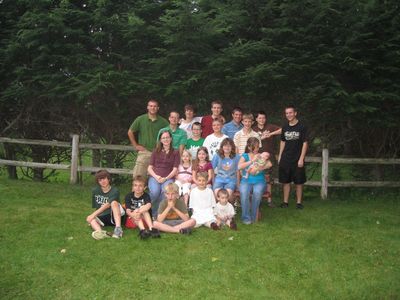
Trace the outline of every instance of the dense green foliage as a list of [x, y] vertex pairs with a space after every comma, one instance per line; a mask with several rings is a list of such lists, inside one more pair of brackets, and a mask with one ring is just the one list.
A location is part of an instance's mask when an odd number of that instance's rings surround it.
[[[162, 234], [161, 239], [140, 241], [135, 230], [126, 230], [122, 240], [111, 239], [98, 241], [92, 239], [84, 218], [90, 213], [90, 186], [75, 186], [53, 183], [35, 183], [27, 181], [13, 181], [0, 178], [0, 197], [2, 228], [0, 236], [0, 293], [2, 299], [397, 299], [400, 294], [399, 276], [400, 264], [399, 258], [400, 241], [398, 232], [400, 207], [398, 192], [349, 192], [333, 194], [331, 201], [320, 201], [318, 190], [306, 188], [305, 209], [301, 211], [295, 209], [291, 201], [288, 209], [270, 209], [263, 205], [263, 220], [258, 224], [247, 226], [240, 224], [237, 233], [227, 229], [216, 232], [205, 228], [196, 229], [191, 236]], [[120, 186], [121, 194], [128, 192], [129, 186]]]
[[[218, 0], [181, 1], [53, 0], [5, 0], [0, 2], [0, 110], [0, 136], [68, 140], [71, 132], [82, 134], [87, 139], [94, 142], [120, 143], [127, 142], [126, 131], [133, 118], [145, 110], [145, 102], [150, 96], [161, 100], [163, 115], [173, 108], [180, 110], [185, 102], [198, 105], [201, 114], [208, 113], [209, 101], [219, 98], [225, 102], [225, 114], [229, 118], [229, 108], [239, 104], [248, 110], [254, 111], [261, 108], [267, 111], [275, 121], [280, 122], [282, 107], [289, 102], [296, 104], [310, 125], [312, 136], [338, 153], [369, 157], [398, 157], [400, 140], [398, 116], [400, 112], [400, 19], [398, 1], [363, 0], [359, 1], [278, 1], [270, 0], [248, 1]], [[49, 160], [43, 155], [42, 160]]]

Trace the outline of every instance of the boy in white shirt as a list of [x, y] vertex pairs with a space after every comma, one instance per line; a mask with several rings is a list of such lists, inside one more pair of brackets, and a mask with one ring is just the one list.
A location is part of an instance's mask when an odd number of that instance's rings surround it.
[[204, 141], [203, 146], [207, 148], [209, 154], [209, 158], [211, 161], [213, 157], [217, 152], [220, 147], [221, 142], [226, 138], [228, 138], [229, 137], [221, 132], [221, 131], [223, 123], [222, 118], [217, 118], [219, 119], [214, 119], [212, 122], [212, 127], [214, 132], [206, 137]]
[[193, 214], [191, 218], [196, 220], [195, 228], [203, 225], [210, 228], [214, 230], [219, 230], [219, 226], [217, 225], [213, 210], [216, 204], [215, 197], [212, 189], [208, 188], [207, 189], [208, 175], [206, 172], [200, 172], [197, 176], [198, 185], [191, 191], [190, 196], [189, 208], [193, 209]]

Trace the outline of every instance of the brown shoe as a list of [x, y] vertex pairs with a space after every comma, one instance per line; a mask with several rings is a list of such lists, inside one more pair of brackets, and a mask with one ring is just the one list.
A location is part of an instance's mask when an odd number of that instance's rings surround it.
[[213, 230], [218, 230], [221, 228], [214, 222], [212, 222], [211, 225], [210, 225]]

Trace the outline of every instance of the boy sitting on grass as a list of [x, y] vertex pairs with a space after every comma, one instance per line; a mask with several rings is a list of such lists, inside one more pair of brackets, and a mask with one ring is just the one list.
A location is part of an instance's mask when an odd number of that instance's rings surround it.
[[[125, 197], [126, 212], [128, 217], [132, 219], [135, 224], [139, 227], [139, 237], [142, 239], [146, 239], [151, 236], [154, 237], [160, 237], [159, 231], [153, 227], [151, 213], [151, 200], [149, 195], [144, 192], [146, 186], [146, 182], [143, 176], [139, 175], [134, 178], [132, 184], [132, 192], [128, 193]], [[145, 229], [145, 224], [146, 224], [149, 230]]]
[[93, 229], [92, 236], [94, 239], [99, 240], [108, 237], [107, 232], [102, 230], [102, 226], [115, 226], [115, 228], [112, 237], [118, 239], [122, 237], [123, 233], [121, 226], [121, 215], [124, 215], [124, 211], [119, 202], [119, 192], [117, 188], [111, 186], [111, 176], [109, 172], [105, 170], [99, 170], [95, 175], [97, 186], [92, 191], [92, 207], [97, 209], [85, 219]]
[[153, 227], [160, 230], [160, 231], [172, 233], [191, 234], [191, 228], [195, 226], [195, 220], [190, 218], [185, 204], [183, 200], [179, 198], [179, 187], [175, 183], [171, 183], [165, 186], [165, 192], [164, 194], [166, 198], [160, 203], [158, 211], [158, 215], [157, 220], [153, 222]]

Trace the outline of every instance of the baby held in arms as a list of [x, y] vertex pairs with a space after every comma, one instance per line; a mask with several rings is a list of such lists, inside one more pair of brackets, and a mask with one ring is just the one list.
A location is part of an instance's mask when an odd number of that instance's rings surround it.
[[270, 161], [270, 154], [267, 152], [263, 152], [259, 154], [258, 154], [256, 158], [252, 164], [249, 167], [247, 171], [245, 176], [242, 177], [247, 178], [248, 178], [249, 174], [255, 175], [259, 173], [259, 172], [267, 167], [267, 165]]

